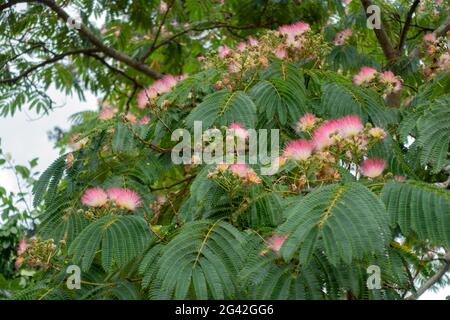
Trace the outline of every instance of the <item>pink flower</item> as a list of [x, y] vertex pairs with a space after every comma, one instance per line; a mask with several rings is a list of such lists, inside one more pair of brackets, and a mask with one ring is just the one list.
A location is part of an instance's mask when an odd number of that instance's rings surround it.
[[352, 30], [350, 29], [346, 29], [342, 31], [337, 33], [334, 40], [334, 44], [338, 46], [341, 45], [343, 45], [350, 36], [351, 38], [352, 33]]
[[315, 130], [313, 134], [313, 141], [314, 145], [317, 150], [322, 150], [332, 145], [333, 141], [331, 137], [334, 134], [339, 134], [339, 130], [341, 125], [335, 120], [328, 120]]
[[423, 42], [430, 44], [430, 43], [434, 43], [436, 41], [436, 37], [435, 34], [431, 33], [426, 33], [428, 34], [425, 34], [423, 38]]
[[229, 166], [229, 170], [233, 173], [232, 174], [240, 178], [246, 178], [248, 170], [249, 169], [247, 165], [243, 163], [237, 163]]
[[244, 140], [248, 138], [249, 134], [247, 129], [245, 127], [238, 123], [233, 123], [229, 125], [228, 128], [234, 136], [236, 136], [239, 138]]
[[249, 37], [248, 40], [248, 44], [251, 46], [257, 46], [259, 44], [258, 40], [252, 37]]
[[268, 244], [268, 247], [277, 253], [280, 251], [283, 244], [286, 239], [287, 239], [288, 235], [279, 236], [275, 234], [274, 234], [267, 240]]
[[230, 49], [225, 45], [218, 48], [218, 54], [221, 59], [225, 59], [228, 56], [232, 54], [232, 50]]
[[240, 42], [236, 47], [238, 51], [242, 52], [243, 51], [244, 51], [247, 46], [248, 45], [244, 42]]
[[386, 166], [386, 161], [382, 159], [375, 158], [371, 158], [364, 161], [363, 162], [360, 167], [361, 171], [362, 174], [367, 177], [372, 178], [378, 177], [378, 176], [382, 174]]
[[91, 188], [86, 190], [81, 199], [81, 203], [87, 206], [92, 207], [100, 207], [104, 206], [107, 202], [107, 195], [101, 188], [95, 187], [97, 188]]
[[306, 140], [302, 139], [297, 139], [299, 140], [294, 140], [289, 142], [285, 148], [283, 155], [285, 158], [294, 160], [299, 161], [304, 161], [308, 159], [311, 155], [313, 150], [313, 144]]
[[278, 30], [281, 34], [283, 34], [287, 36], [287, 43], [290, 45], [294, 44], [297, 36], [301, 35], [307, 31], [311, 29], [308, 23], [302, 22], [301, 21], [290, 25], [285, 25], [281, 26]]
[[241, 71], [241, 65], [237, 62], [233, 60], [228, 64], [227, 68], [230, 73], [237, 73]]
[[100, 110], [99, 119], [102, 120], [109, 120], [113, 118], [115, 113], [117, 112], [117, 109], [108, 107], [103, 107], [101, 111]]
[[363, 84], [364, 83], [368, 83], [374, 79], [377, 73], [377, 71], [375, 69], [368, 67], [365, 66], [361, 68], [361, 69], [353, 78], [353, 83], [358, 86]]
[[359, 116], [355, 115], [349, 115], [335, 120], [338, 122], [339, 132], [342, 136], [344, 138], [351, 137], [356, 135], [360, 133], [364, 128], [364, 127]]
[[17, 250], [17, 255], [20, 256], [24, 254], [27, 248], [27, 243], [26, 239], [21, 239], [19, 242]]
[[128, 112], [126, 116], [126, 118], [130, 123], [135, 124], [137, 123], [137, 118], [133, 113], [129, 112]]
[[129, 211], [133, 211], [138, 207], [141, 205], [141, 200], [138, 194], [132, 190], [119, 188], [112, 188], [108, 190], [108, 192], [109, 198], [114, 202], [117, 207], [129, 210]]
[[310, 130], [315, 126], [319, 119], [313, 114], [311, 113], [307, 113], [301, 117], [298, 122], [297, 126], [297, 130], [300, 131], [308, 131]]
[[388, 85], [388, 92], [397, 92], [401, 90], [402, 86], [402, 84], [399, 78], [395, 76], [393, 72], [391, 71], [384, 71], [380, 76], [380, 80], [382, 84]]
[[275, 50], [274, 52], [275, 56], [279, 59], [285, 59], [287, 57], [287, 53], [286, 49], [282, 46], [278, 46]]
[[205, 60], [205, 57], [202, 55], [201, 55], [197, 57], [197, 61], [201, 62]]
[[145, 125], [149, 123], [150, 119], [148, 116], [146, 116], [142, 117], [139, 121], [140, 126], [141, 125]]

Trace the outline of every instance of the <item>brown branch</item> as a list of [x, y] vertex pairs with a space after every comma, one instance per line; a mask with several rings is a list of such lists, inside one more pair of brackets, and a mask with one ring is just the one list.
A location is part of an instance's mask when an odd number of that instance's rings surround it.
[[163, 187], [155, 188], [150, 187], [150, 189], [153, 193], [153, 191], [157, 191], [161, 190], [170, 189], [178, 185], [191, 180], [196, 177], [196, 175], [193, 175], [189, 176], [168, 186]]
[[163, 26], [167, 18], [169, 12], [173, 5], [175, 1], [176, 0], [172, 0], [162, 18], [162, 19], [160, 23], [154, 39], [151, 46], [148, 51], [144, 54], [140, 61], [143, 62], [151, 55], [154, 50], [155, 46], [161, 32]]
[[[76, 29], [82, 37], [87, 40], [106, 55], [119, 61], [122, 62], [138, 71], [139, 71], [154, 79], [158, 79], [162, 78], [162, 74], [152, 69], [140, 61], [134, 59], [125, 53], [104, 45], [102, 41], [95, 36], [84, 24], [81, 24], [79, 29]], [[66, 22], [69, 20], [70, 16], [63, 8], [56, 4], [55, 0], [12, 0], [7, 3], [0, 6], [0, 12], [5, 9], [19, 3], [38, 3], [46, 6], [56, 13], [60, 19]]]
[[13, 78], [4, 79], [0, 79], [0, 84], [14, 84], [34, 71], [49, 64], [54, 63], [68, 56], [72, 55], [97, 52], [99, 50], [95, 48], [82, 48], [80, 49], [76, 49], [70, 50], [64, 53], [59, 54], [53, 57], [33, 66], [27, 69], [23, 72], [17, 76]]
[[[378, 41], [381, 47], [386, 58], [390, 64], [392, 64], [396, 61], [397, 57], [397, 53], [393, 47], [384, 29], [383, 24], [381, 24], [379, 29], [375, 28], [374, 31]], [[367, 17], [371, 17], [367, 11], [368, 7], [374, 4], [372, 2], [371, 0], [361, 0], [361, 2], [363, 6]]]
[[134, 138], [138, 139], [142, 144], [156, 151], [163, 153], [171, 152], [171, 149], [166, 149], [152, 143], [141, 138], [138, 133], [135, 132], [131, 126], [130, 121], [127, 119], [125, 114], [123, 115], [122, 116], [122, 120], [126, 126], [132, 134]]
[[420, 2], [420, 0], [415, 0], [411, 6], [407, 14], [406, 18], [405, 23], [402, 29], [399, 41], [397, 48], [398, 54], [401, 55], [402, 51], [406, 38], [407, 33], [411, 25], [412, 17], [416, 9]]
[[445, 254], [444, 259], [444, 263], [440, 269], [429, 279], [414, 293], [410, 296], [405, 299], [407, 300], [415, 300], [417, 299], [430, 288], [445, 275], [445, 274], [450, 268], [450, 255], [448, 251], [446, 251]]
[[[435, 36], [437, 38], [444, 35], [449, 31], [450, 31], [450, 14], [441, 25], [432, 32]], [[420, 51], [420, 47], [418, 46], [412, 51], [410, 55], [410, 59], [412, 59], [420, 56], [421, 52]]]

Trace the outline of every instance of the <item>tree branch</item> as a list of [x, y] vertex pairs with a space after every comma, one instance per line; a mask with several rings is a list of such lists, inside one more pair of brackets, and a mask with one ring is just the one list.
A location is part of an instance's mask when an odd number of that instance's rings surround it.
[[[386, 58], [390, 64], [392, 64], [396, 61], [397, 57], [397, 53], [394, 49], [386, 33], [382, 24], [381, 24], [379, 29], [375, 28], [374, 31], [376, 35], [378, 41], [381, 47]], [[374, 5], [373, 4], [371, 0], [361, 0], [361, 2], [363, 6], [367, 17], [371, 17], [367, 11], [368, 7], [372, 5]]]
[[154, 50], [154, 48], [161, 32], [163, 26], [165, 22], [169, 12], [173, 5], [175, 1], [176, 0], [172, 0], [163, 16], [151, 46], [148, 51], [144, 54], [140, 61], [143, 62], [149, 57]]
[[441, 268], [416, 291], [416, 293], [415, 293], [410, 296], [405, 299], [407, 300], [415, 300], [417, 299], [430, 288], [445, 275], [445, 274], [450, 268], [450, 255], [448, 251], [446, 251], [445, 254], [444, 259], [444, 263]]
[[406, 18], [405, 23], [402, 29], [399, 41], [397, 48], [399, 55], [402, 53], [402, 48], [403, 48], [407, 33], [411, 25], [412, 17], [416, 9], [420, 2], [420, 0], [415, 0], [411, 6], [407, 14]]
[[27, 69], [16, 77], [7, 79], [0, 79], [0, 84], [14, 84], [23, 78], [27, 76], [32, 72], [36, 70], [49, 64], [54, 63], [68, 56], [73, 55], [85, 53], [91, 53], [98, 52], [98, 49], [94, 48], [83, 48], [79, 49], [76, 49], [70, 50], [64, 53], [59, 54], [53, 57], [33, 66]]
[[[109, 47], [103, 44], [101, 40], [96, 37], [84, 24], [81, 24], [79, 29], [77, 30], [81, 36], [87, 40], [106, 55], [111, 57], [141, 72], [154, 79], [161, 79], [163, 75], [155, 71], [143, 63], [134, 59], [125, 53]], [[57, 14], [59, 18], [66, 22], [69, 20], [70, 16], [62, 7], [58, 6], [54, 0], [11, 0], [8, 2], [0, 6], [0, 12], [5, 9], [19, 3], [38, 3], [48, 7]]]

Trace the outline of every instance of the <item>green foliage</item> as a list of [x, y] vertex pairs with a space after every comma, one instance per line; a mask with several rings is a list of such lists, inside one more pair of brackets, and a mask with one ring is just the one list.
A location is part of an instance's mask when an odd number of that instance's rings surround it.
[[[337, 0], [272, 1], [264, 0], [196, 1], [166, 1], [169, 11], [161, 10], [159, 1], [71, 1], [71, 7], [82, 8], [82, 22], [91, 35], [67, 28], [49, 8], [29, 3], [23, 10], [8, 8], [0, 12], [0, 109], [0, 115], [13, 114], [25, 104], [39, 112], [48, 112], [55, 104], [46, 93], [51, 88], [83, 98], [86, 90], [101, 97], [103, 112], [108, 105], [114, 114], [110, 118], [93, 111], [74, 114], [69, 132], [56, 131], [56, 144], [63, 154], [34, 181], [33, 162], [29, 166], [15, 165], [0, 151], [0, 166], [7, 165], [19, 178], [33, 185], [34, 209], [19, 210], [19, 202], [25, 205], [27, 192], [9, 193], [0, 186], [1, 227], [0, 232], [1, 260], [0, 297], [18, 299], [402, 299], [415, 294], [417, 287], [438, 273], [450, 247], [449, 145], [450, 141], [449, 74], [436, 65], [427, 65], [428, 56], [421, 56], [423, 25], [435, 29], [446, 19], [443, 7], [417, 11], [404, 44], [396, 45], [405, 24], [395, 22], [409, 11], [406, 1], [381, 1], [384, 29], [396, 53], [395, 61], [385, 56], [373, 31], [366, 28], [366, 16], [359, 0], [346, 5]], [[202, 129], [223, 128], [236, 121], [247, 129], [279, 129], [281, 147], [298, 138], [312, 140], [312, 130], [296, 131], [300, 116], [314, 112], [320, 122], [348, 115], [359, 115], [365, 128], [361, 150], [348, 150], [338, 145], [352, 142], [337, 136], [327, 151], [314, 150], [314, 156], [303, 161], [290, 160], [273, 176], [262, 176], [262, 164], [251, 165], [253, 176], [203, 163], [176, 165], [171, 161], [172, 134], [177, 128], [193, 129], [195, 121], [202, 121]], [[300, 58], [277, 59], [274, 51], [259, 57], [259, 47], [247, 43], [250, 61], [231, 71], [228, 57], [216, 58], [218, 47], [226, 45], [245, 57], [235, 45], [250, 35], [271, 48], [271, 40], [278, 46], [283, 36], [264, 30], [303, 20], [312, 26]], [[32, 263], [29, 252], [23, 253], [25, 274], [33, 266], [33, 280], [25, 280], [14, 269], [17, 241], [25, 235], [28, 222], [34, 228], [29, 245], [53, 243], [43, 264]], [[380, 72], [392, 69], [403, 81], [399, 96], [385, 93], [383, 87], [354, 85], [352, 79], [362, 66], [372, 66]], [[123, 188], [136, 192], [140, 201], [136, 209], [127, 208], [111, 195], [93, 205], [81, 200], [88, 188]], [[159, 77], [189, 73], [186, 78], [138, 108], [136, 98]], [[360, 163], [367, 157], [380, 157], [388, 162], [383, 175], [365, 177]], [[82, 267], [82, 288], [71, 292], [65, 285], [67, 266], [73, 264]], [[374, 290], [367, 287], [368, 266], [380, 266], [382, 287]], [[344, 45], [333, 44], [336, 34], [349, 27], [353, 33]], [[368, 136], [371, 128], [377, 126], [387, 132], [382, 142]], [[74, 139], [80, 142], [73, 152], [66, 153], [66, 145]], [[449, 276], [444, 274], [433, 288], [450, 284]], [[424, 63], [434, 74], [425, 76]], [[29, 32], [28, 40], [19, 37]]]
[[395, 182], [390, 182], [385, 185], [382, 191], [382, 198], [386, 205], [390, 218], [390, 222], [393, 227], [397, 225], [399, 226], [403, 234], [408, 235], [414, 233], [421, 239], [428, 239], [433, 243], [437, 245], [443, 245], [449, 248], [450, 244], [450, 192], [425, 183], [411, 180], [403, 183]]
[[355, 259], [361, 259], [364, 255], [378, 253], [382, 251], [390, 237], [390, 232], [388, 227], [386, 211], [381, 201], [368, 189], [355, 183], [341, 185], [332, 185], [318, 189], [305, 197], [289, 208], [285, 214], [287, 218], [286, 222], [279, 227], [276, 232], [281, 235], [290, 234], [282, 248], [281, 253], [284, 259], [289, 260], [298, 252], [301, 263], [308, 264], [312, 254], [317, 246], [317, 242], [322, 242], [327, 258], [332, 264], [336, 264], [341, 260], [348, 264]]
[[120, 216], [108, 215], [92, 223], [84, 229], [74, 240], [70, 246], [68, 254], [73, 255], [73, 263], [80, 263], [83, 270], [87, 271], [90, 267], [100, 247], [101, 247], [101, 263], [103, 268], [107, 271], [111, 271], [114, 264], [120, 267], [122, 267], [143, 252], [151, 236], [145, 221], [141, 218], [136, 216]]

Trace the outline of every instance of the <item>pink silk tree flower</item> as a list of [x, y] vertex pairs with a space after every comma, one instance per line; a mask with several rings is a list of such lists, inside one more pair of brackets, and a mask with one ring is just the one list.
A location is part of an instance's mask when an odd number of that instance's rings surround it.
[[287, 239], [288, 235], [279, 236], [275, 234], [274, 234], [267, 240], [268, 243], [268, 247], [274, 251], [274, 252], [279, 253], [284, 242]]
[[104, 206], [107, 202], [107, 198], [108, 198], [107, 194], [103, 191], [103, 189], [97, 187], [95, 188], [90, 188], [86, 190], [81, 199], [81, 203], [87, 206], [92, 207], [100, 207]]
[[314, 146], [316, 150], [322, 150], [332, 145], [334, 142], [331, 136], [335, 134], [339, 134], [340, 130], [340, 125], [338, 121], [333, 119], [334, 120], [329, 120], [323, 123], [314, 131], [313, 136], [313, 140]]
[[361, 69], [353, 78], [353, 82], [354, 84], [359, 86], [360, 85], [371, 82], [375, 77], [377, 75], [377, 71], [374, 69], [370, 67], [365, 66], [361, 68]]
[[365, 176], [370, 178], [374, 178], [380, 176], [383, 172], [386, 166], [386, 162], [384, 159], [374, 158], [369, 158], [371, 159], [367, 159], [360, 165], [361, 173]]
[[104, 121], [109, 120], [113, 118], [115, 113], [117, 112], [117, 109], [109, 107], [103, 107], [100, 112], [99, 115], [99, 119]]
[[401, 90], [402, 86], [402, 84], [399, 78], [395, 76], [393, 72], [391, 71], [385, 71], [381, 73], [380, 78], [381, 83], [382, 83], [391, 87], [391, 91], [390, 89], [389, 91], [397, 92]]
[[139, 195], [134, 191], [127, 189], [120, 189], [120, 192], [115, 193], [115, 199], [114, 201], [117, 207], [125, 209], [131, 211], [135, 211], [141, 204], [141, 200]]
[[301, 132], [302, 131], [308, 131], [314, 128], [314, 127], [319, 120], [314, 114], [310, 113], [306, 113], [306, 114], [302, 116], [299, 120], [297, 124], [297, 130]]
[[355, 115], [349, 115], [344, 117], [337, 119], [336, 120], [338, 124], [339, 131], [344, 138], [351, 137], [357, 135], [363, 131], [364, 127], [361, 120], [359, 116]]
[[314, 147], [312, 143], [306, 140], [302, 139], [297, 139], [299, 140], [294, 140], [289, 142], [285, 148], [283, 155], [284, 158], [293, 160], [298, 161], [304, 161], [308, 159], [311, 155]]
[[229, 125], [228, 128], [234, 136], [238, 137], [238, 138], [243, 140], [247, 139], [249, 135], [248, 131], [245, 127], [238, 123], [233, 123]]
[[218, 54], [221, 59], [225, 59], [228, 56], [232, 54], [232, 50], [230, 49], [225, 45], [218, 48]]
[[17, 249], [17, 255], [20, 256], [24, 254], [27, 248], [27, 243], [26, 239], [21, 239], [19, 242]]

